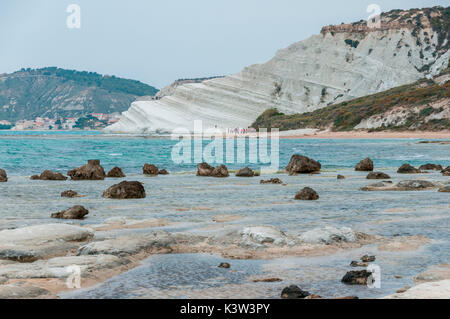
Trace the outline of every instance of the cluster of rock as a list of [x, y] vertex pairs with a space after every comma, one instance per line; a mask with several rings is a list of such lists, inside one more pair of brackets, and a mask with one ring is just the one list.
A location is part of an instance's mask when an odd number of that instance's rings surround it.
[[68, 179], [69, 178], [60, 173], [54, 172], [50, 170], [46, 170], [39, 175], [34, 175], [29, 178], [32, 180], [40, 180], [59, 181], [64, 181]]
[[208, 177], [213, 177], [222, 178], [229, 177], [229, 173], [227, 168], [226, 166], [222, 164], [216, 167], [215, 168], [210, 165], [204, 162], [197, 165], [197, 176]]
[[406, 181], [401, 181], [394, 185], [392, 182], [386, 182], [384, 181], [369, 185], [360, 189], [363, 191], [417, 191], [438, 188], [442, 185], [424, 180], [404, 180]]

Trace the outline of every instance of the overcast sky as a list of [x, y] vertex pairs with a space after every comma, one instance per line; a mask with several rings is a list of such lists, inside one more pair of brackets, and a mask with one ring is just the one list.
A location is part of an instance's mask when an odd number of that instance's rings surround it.
[[[366, 19], [369, 15], [366, 11], [368, 5], [374, 3], [379, 4], [382, 10], [418, 8], [437, 5], [450, 6], [450, 0], [347, 0], [343, 1], [327, 0], [304, 1], [294, 0], [126, 0], [0, 0], [0, 73], [9, 73], [25, 67], [35, 68], [49, 66], [89, 71], [135, 79], [161, 88], [176, 79], [231, 74], [238, 72], [246, 65], [265, 62], [279, 49], [318, 33], [322, 26]], [[81, 9], [81, 29], [68, 29], [66, 22], [69, 15], [66, 11], [69, 4], [78, 4]]]

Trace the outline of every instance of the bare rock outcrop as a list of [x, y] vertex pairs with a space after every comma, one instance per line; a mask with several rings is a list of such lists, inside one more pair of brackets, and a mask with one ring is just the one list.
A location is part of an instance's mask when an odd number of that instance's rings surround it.
[[143, 174], [146, 175], [158, 175], [159, 173], [159, 169], [155, 165], [146, 163], [143, 167]]
[[84, 219], [84, 217], [90, 212], [82, 206], [81, 205], [77, 205], [73, 207], [66, 210], [51, 214], [51, 218], [64, 219]]
[[2, 169], [0, 169], [0, 182], [7, 182], [8, 180], [6, 171]]
[[113, 185], [106, 190], [104, 192], [102, 196], [106, 198], [117, 199], [136, 199], [145, 198], [146, 196], [145, 190], [143, 184], [137, 181], [127, 182], [129, 181], [124, 181], [120, 183]]
[[320, 172], [321, 167], [320, 163], [310, 158], [300, 155], [296, 154], [291, 157], [291, 158], [289, 163], [286, 168], [286, 171], [291, 175], [314, 173]]
[[358, 163], [355, 167], [355, 171], [372, 171], [374, 170], [374, 166], [373, 162], [370, 158], [366, 158]]
[[32, 180], [42, 180], [57, 181], [61, 181], [66, 180], [69, 178], [60, 173], [54, 172], [50, 170], [46, 170], [39, 175], [34, 175], [29, 178]]
[[422, 173], [422, 171], [414, 167], [407, 163], [405, 164], [403, 164], [397, 171], [397, 173], [402, 174], [417, 174]]
[[235, 176], [240, 177], [253, 177], [255, 176], [255, 172], [247, 166], [248, 167], [243, 168], [239, 170], [235, 173]]
[[103, 180], [106, 176], [104, 169], [100, 164], [100, 160], [88, 160], [88, 164], [85, 165], [74, 169], [69, 171], [68, 171], [67, 175], [71, 177], [72, 180]]
[[117, 167], [115, 167], [111, 169], [106, 176], [106, 177], [111, 178], [122, 178], [126, 177], [126, 176], [123, 172], [121, 168]]
[[317, 192], [311, 188], [307, 187], [305, 187], [299, 192], [295, 195], [295, 199], [298, 200], [318, 200], [319, 198], [319, 196]]
[[211, 176], [212, 173], [214, 169], [214, 167], [213, 167], [207, 163], [204, 162], [197, 165], [197, 176]]

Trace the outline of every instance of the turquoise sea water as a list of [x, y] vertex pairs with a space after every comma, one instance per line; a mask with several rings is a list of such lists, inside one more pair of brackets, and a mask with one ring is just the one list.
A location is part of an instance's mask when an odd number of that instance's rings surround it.
[[[277, 298], [285, 285], [296, 284], [309, 291], [327, 297], [349, 295], [372, 298], [386, 296], [407, 285], [413, 285], [413, 277], [434, 265], [450, 262], [450, 213], [449, 194], [430, 190], [418, 192], [364, 192], [359, 189], [372, 182], [367, 180], [365, 172], [355, 172], [353, 168], [359, 160], [369, 157], [373, 159], [377, 170], [383, 171], [390, 175], [394, 183], [407, 179], [424, 179], [448, 184], [449, 179], [437, 172], [415, 175], [396, 174], [396, 169], [405, 162], [416, 166], [430, 162], [450, 166], [450, 144], [419, 144], [419, 139], [350, 140], [312, 139], [280, 139], [280, 171], [286, 166], [292, 154], [297, 153], [311, 157], [323, 163], [323, 172], [319, 175], [289, 176], [282, 172], [261, 178], [280, 177], [288, 185], [259, 185], [260, 178], [238, 178], [233, 175], [225, 179], [195, 177], [195, 164], [174, 164], [171, 159], [172, 147], [178, 142], [159, 137], [120, 135], [105, 135], [98, 132], [22, 132], [0, 131], [0, 167], [7, 170], [9, 182], [0, 184], [0, 230], [34, 224], [54, 223], [49, 214], [80, 204], [89, 209], [89, 214], [84, 221], [55, 221], [85, 225], [102, 223], [107, 218], [121, 216], [134, 219], [159, 218], [171, 222], [162, 230], [213, 235], [218, 224], [212, 221], [213, 216], [233, 214], [243, 218], [225, 225], [238, 229], [250, 225], [272, 225], [295, 237], [309, 230], [329, 226], [340, 227], [345, 226], [361, 232], [393, 238], [400, 236], [421, 235], [431, 239], [430, 243], [417, 250], [394, 252], [381, 250], [373, 245], [328, 256], [312, 257], [290, 257], [271, 260], [227, 260], [215, 255], [192, 254], [152, 255], [138, 267], [93, 288], [60, 295], [69, 298], [190, 298]], [[124, 179], [106, 179], [102, 181], [31, 181], [28, 176], [50, 169], [65, 173], [70, 169], [85, 164], [88, 159], [100, 159], [106, 171], [117, 165], [128, 175], [125, 179], [143, 182], [147, 195], [145, 199], [119, 201], [102, 198], [101, 194], [106, 188]], [[367, 253], [375, 254], [382, 271], [382, 289], [374, 289], [343, 285], [340, 280], [347, 270], [351, 270], [348, 263]], [[295, 193], [305, 186], [313, 187], [320, 195], [318, 202], [293, 201]], [[143, 163], [152, 163], [171, 172], [168, 176], [151, 177], [142, 175]], [[253, 276], [279, 277], [284, 281], [279, 283], [254, 283], [249, 279]], [[80, 198], [60, 198], [60, 192], [71, 188], [86, 197]], [[228, 272], [216, 267], [220, 261], [229, 261], [236, 272]], [[226, 164], [231, 169], [241, 168], [246, 164]], [[335, 179], [338, 173], [348, 177], [342, 181]], [[154, 229], [137, 230], [146, 233]]]
[[[39, 173], [45, 169], [60, 171], [64, 173], [68, 170], [85, 164], [88, 159], [100, 159], [103, 166], [107, 169], [117, 166], [130, 173], [139, 173], [144, 163], [151, 163], [173, 172], [194, 171], [197, 164], [174, 164], [171, 158], [171, 152], [174, 145], [178, 143], [167, 138], [143, 136], [111, 135], [104, 135], [99, 132], [73, 131], [75, 132], [0, 131], [0, 168], [6, 169], [10, 175], [29, 175]], [[297, 153], [311, 157], [322, 163], [324, 169], [339, 169], [352, 168], [360, 160], [366, 157], [371, 157], [377, 167], [384, 168], [398, 167], [406, 162], [415, 165], [436, 162], [446, 166], [450, 165], [450, 145], [418, 144], [419, 139], [380, 139], [376, 140], [352, 139], [280, 139], [280, 170], [286, 166], [292, 154]], [[226, 164], [232, 169], [241, 168], [243, 164]], [[247, 141], [247, 165], [248, 163], [248, 139]], [[205, 146], [210, 142], [204, 141]], [[258, 169], [258, 164], [253, 166]]]

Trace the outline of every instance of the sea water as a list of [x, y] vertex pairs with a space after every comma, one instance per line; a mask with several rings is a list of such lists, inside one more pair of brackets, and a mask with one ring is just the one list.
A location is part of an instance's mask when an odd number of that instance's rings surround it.
[[[377, 250], [376, 245], [323, 257], [294, 257], [271, 260], [229, 260], [234, 271], [217, 269], [218, 262], [227, 261], [219, 256], [199, 254], [161, 255], [151, 256], [138, 267], [91, 289], [61, 295], [70, 298], [86, 297], [99, 298], [146, 298], [231, 297], [268, 298], [277, 297], [284, 286], [296, 284], [312, 292], [328, 297], [356, 294], [361, 297], [380, 297], [412, 283], [413, 277], [430, 266], [450, 262], [450, 207], [448, 194], [434, 190], [417, 192], [364, 192], [359, 189], [370, 183], [362, 172], [355, 172], [353, 168], [360, 160], [370, 156], [374, 162], [377, 170], [391, 175], [394, 183], [406, 179], [425, 179], [445, 183], [450, 180], [438, 172], [416, 175], [398, 175], [395, 170], [406, 161], [415, 166], [431, 162], [446, 166], [450, 165], [450, 144], [422, 144], [416, 139], [339, 140], [323, 139], [280, 139], [280, 171], [286, 166], [292, 154], [297, 153], [311, 157], [321, 162], [323, 170], [320, 175], [291, 176], [281, 173], [248, 179], [231, 176], [225, 179], [195, 177], [195, 164], [174, 164], [171, 158], [172, 147], [178, 142], [163, 137], [102, 135], [98, 132], [18, 132], [3, 131], [0, 135], [0, 167], [8, 172], [8, 183], [0, 183], [0, 229], [55, 222], [49, 214], [77, 205], [84, 205], [91, 212], [81, 224], [102, 223], [107, 217], [122, 216], [135, 219], [161, 218], [173, 223], [164, 230], [207, 234], [214, 224], [211, 217], [224, 214], [238, 215], [243, 218], [231, 223], [237, 227], [252, 225], [272, 225], [295, 236], [312, 229], [325, 226], [350, 227], [354, 230], [386, 237], [423, 235], [433, 241], [419, 250], [395, 253]], [[30, 181], [29, 176], [49, 169], [65, 173], [70, 169], [83, 165], [89, 159], [100, 159], [106, 171], [118, 165], [128, 177], [124, 179], [106, 179], [102, 181]], [[342, 285], [339, 280], [350, 268], [349, 263], [367, 252], [378, 255], [376, 262], [382, 269], [382, 287], [378, 289]], [[120, 201], [101, 198], [105, 189], [121, 180], [143, 181], [147, 194], [145, 199]], [[294, 194], [307, 185], [320, 193], [320, 200], [312, 202], [293, 201]], [[144, 162], [154, 164], [171, 172], [169, 176], [149, 177], [141, 175]], [[255, 276], [280, 277], [285, 281], [278, 283], [254, 283], [248, 279]], [[288, 185], [259, 185], [259, 179], [280, 177]], [[71, 188], [86, 197], [61, 199], [60, 192]], [[231, 169], [239, 169], [247, 164], [226, 164]], [[348, 178], [342, 182], [336, 179], [338, 173]], [[257, 169], [259, 165], [246, 163]]]

